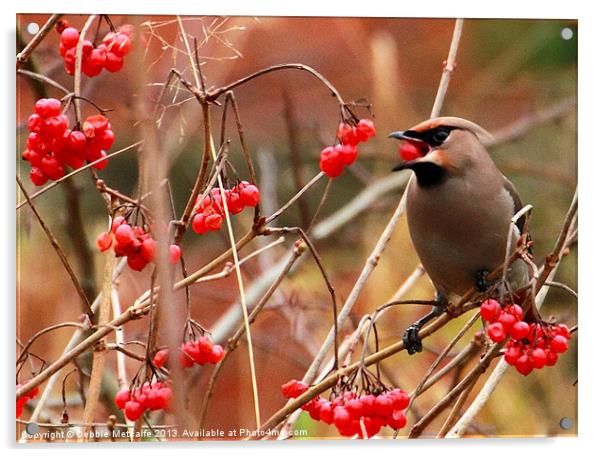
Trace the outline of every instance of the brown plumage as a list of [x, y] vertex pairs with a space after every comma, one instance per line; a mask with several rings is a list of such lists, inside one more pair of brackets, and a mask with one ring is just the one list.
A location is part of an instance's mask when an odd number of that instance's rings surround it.
[[[437, 292], [439, 302], [452, 302], [474, 286], [484, 286], [478, 282], [488, 273], [494, 270], [504, 261], [509, 223], [514, 215], [523, 206], [513, 185], [496, 167], [482, 143], [492, 140], [491, 135], [483, 128], [469, 121], [454, 117], [440, 117], [423, 122], [408, 130], [391, 134], [395, 138], [428, 144], [429, 150], [425, 155], [409, 162], [405, 162], [394, 169], [411, 169], [417, 177], [409, 183], [407, 198], [407, 215], [411, 238], [419, 257]], [[521, 260], [517, 260], [510, 266], [508, 279], [513, 290], [525, 287], [529, 280], [528, 266]], [[436, 309], [432, 313], [408, 329], [406, 336], [409, 352], [418, 352], [421, 348], [417, 336], [417, 329], [442, 310]], [[524, 220], [520, 220], [513, 232], [513, 244], [518, 240]]]

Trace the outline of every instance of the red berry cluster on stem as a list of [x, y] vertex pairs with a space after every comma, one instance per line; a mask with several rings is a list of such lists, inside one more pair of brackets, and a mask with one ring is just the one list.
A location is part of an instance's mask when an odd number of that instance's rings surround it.
[[[197, 198], [197, 205], [199, 206], [192, 220], [191, 224], [194, 232], [198, 234], [202, 234], [212, 231], [216, 231], [220, 230], [225, 214], [220, 188], [213, 188], [207, 196], [201, 201], [201, 194]], [[235, 215], [243, 211], [245, 207], [256, 207], [260, 200], [259, 190], [256, 186], [245, 181], [241, 181], [239, 184], [230, 189], [224, 189], [225, 198], [228, 211], [230, 214]]]
[[135, 421], [147, 410], [155, 411], [158, 410], [169, 410], [170, 408], [173, 394], [170, 386], [163, 382], [159, 381], [151, 383], [147, 382], [140, 387], [132, 390], [127, 389], [123, 389], [117, 392], [114, 399], [115, 404], [119, 409], [123, 410], [127, 419], [131, 421]]
[[[28, 401], [34, 398], [38, 395], [39, 391], [38, 387], [36, 386], [27, 393], [23, 395], [18, 399], [16, 401], [16, 418], [20, 418], [23, 412], [23, 408]], [[21, 384], [16, 384], [16, 390], [23, 386]]]
[[[351, 391], [345, 391], [335, 397], [330, 401], [320, 396], [314, 398], [300, 408], [307, 411], [312, 419], [334, 425], [342, 436], [348, 437], [357, 436], [361, 438], [369, 438], [377, 434], [385, 425], [395, 430], [403, 428], [407, 422], [405, 411], [410, 401], [408, 394], [402, 389], [396, 388], [388, 391], [378, 391], [361, 395]], [[283, 395], [288, 398], [296, 398], [308, 390], [309, 386], [301, 381], [292, 380], [281, 387]]]
[[370, 119], [361, 119], [355, 127], [343, 121], [339, 126], [337, 132], [337, 137], [340, 143], [334, 146], [327, 147], [322, 150], [320, 156], [320, 170], [332, 179], [342, 174], [345, 167], [354, 163], [358, 157], [358, 144], [367, 141], [376, 134], [374, 124]]
[[218, 344], [214, 344], [208, 336], [201, 336], [198, 340], [181, 343], [180, 362], [184, 368], [190, 368], [195, 364], [199, 365], [216, 364], [220, 362], [224, 357], [225, 353], [223, 347]]
[[510, 337], [505, 347], [504, 358], [508, 364], [514, 366], [519, 373], [527, 376], [532, 370], [555, 365], [558, 359], [558, 354], [564, 352], [568, 349], [568, 341], [570, 337], [570, 330], [563, 324], [528, 323], [523, 320], [523, 311], [520, 306], [513, 304], [502, 307], [499, 302], [493, 299], [487, 299], [481, 304], [480, 313], [482, 318], [488, 322], [487, 333], [490, 339], [497, 343], [504, 341], [508, 336]]
[[[95, 46], [90, 40], [84, 40], [82, 44], [82, 64], [81, 68], [83, 73], [90, 77], [98, 76], [104, 68], [110, 72], [118, 72], [123, 67], [124, 57], [130, 50], [132, 41], [133, 29], [132, 25], [125, 25], [115, 32], [110, 32], [103, 38], [102, 44]], [[65, 27], [62, 25], [60, 33], [60, 41], [59, 50], [64, 59], [65, 71], [72, 76], [75, 72], [77, 46], [80, 36], [79, 31], [73, 27]]]
[[[147, 264], [155, 260], [157, 242], [152, 238], [151, 234], [147, 232], [140, 226], [131, 226], [122, 215], [114, 218], [110, 232], [104, 232], [98, 235], [96, 242], [97, 248], [102, 252], [107, 251], [112, 245], [114, 250], [116, 257], [126, 256], [128, 265], [132, 269], [138, 271], [142, 271]], [[170, 263], [174, 264], [178, 262], [181, 256], [181, 248], [177, 245], [173, 244], [169, 246], [168, 256]]]
[[493, 299], [487, 299], [481, 305], [480, 310], [480, 314], [483, 319], [488, 322], [487, 329], [487, 334], [492, 341], [496, 343], [504, 341], [508, 335], [515, 339], [520, 339], [525, 336], [528, 329], [528, 324], [523, 321], [524, 314], [522, 308], [515, 304], [510, 304], [502, 307], [498, 301]]
[[[49, 180], [57, 180], [65, 176], [65, 167], [76, 169], [80, 168], [86, 161], [92, 162], [106, 156], [106, 151], [113, 145], [115, 137], [108, 119], [102, 115], [96, 115], [88, 117], [83, 124], [83, 130], [69, 130], [67, 116], [61, 113], [61, 101], [52, 99], [39, 99], [35, 104], [34, 113], [29, 116], [27, 123], [30, 133], [27, 138], [26, 149], [22, 157], [31, 164], [30, 179], [35, 185], [41, 186]], [[109, 161], [103, 160], [92, 166], [100, 170], [105, 168]]]
[[527, 335], [519, 340], [510, 339], [506, 345], [504, 357], [506, 362], [510, 365], [514, 366], [518, 372], [525, 376], [535, 369], [539, 369], [545, 366], [551, 366], [555, 365], [558, 359], [558, 354], [565, 352], [568, 348], [568, 341], [570, 338], [570, 331], [566, 325], [562, 324], [556, 324], [548, 325], [544, 323], [530, 323], [528, 330]]

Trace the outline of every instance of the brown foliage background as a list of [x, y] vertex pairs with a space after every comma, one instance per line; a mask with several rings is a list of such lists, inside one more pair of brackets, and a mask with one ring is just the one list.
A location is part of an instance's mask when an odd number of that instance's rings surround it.
[[[202, 48], [203, 70], [211, 87], [221, 85], [268, 65], [298, 61], [316, 68], [337, 87], [346, 100], [368, 99], [373, 105], [378, 136], [361, 150], [359, 165], [334, 182], [322, 216], [331, 214], [376, 179], [386, 176], [397, 158], [396, 144], [385, 136], [391, 131], [406, 128], [428, 117], [453, 28], [453, 20], [413, 19], [264, 18], [238, 17], [226, 19], [205, 17], [186, 20], [187, 32], [201, 38], [213, 25], [224, 22]], [[472, 119], [493, 132], [518, 120], [567, 100], [576, 101], [576, 37], [566, 42], [559, 33], [566, 26], [576, 31], [576, 22], [562, 21], [467, 20], [455, 70], [442, 113]], [[294, 192], [289, 140], [284, 112], [287, 103], [293, 114], [305, 183], [318, 171], [317, 157], [322, 147], [330, 143], [338, 122], [338, 107], [324, 88], [304, 73], [288, 72], [268, 75], [236, 89], [245, 132], [257, 165], [260, 153], [271, 166], [259, 166], [260, 182], [275, 189], [262, 204], [284, 203]], [[253, 327], [261, 411], [265, 418], [282, 406], [281, 383], [302, 376], [331, 324], [328, 293], [313, 262], [305, 262], [284, 284]], [[551, 249], [576, 184], [576, 114], [572, 109], [557, 120], [529, 130], [517, 140], [491, 150], [494, 160], [520, 191], [523, 201], [535, 205], [531, 228], [538, 262]], [[558, 425], [562, 417], [576, 418], [577, 339], [555, 367], [535, 372], [526, 378], [511, 370], [478, 418], [476, 434], [509, 436], [576, 433], [576, 427], [564, 432]], [[24, 342], [38, 330], [58, 322], [77, 320], [81, 310], [72, 285], [28, 208], [18, 213], [18, 285], [17, 336]], [[399, 196], [392, 194], [317, 246], [340, 297], [346, 296]], [[195, 178], [201, 141], [200, 108], [193, 102], [167, 109], [162, 132], [174, 161], [170, 176], [178, 215]], [[254, 427], [247, 358], [243, 347], [228, 362], [209, 409], [207, 428], [236, 429]], [[83, 86], [98, 105], [115, 109], [109, 114], [117, 139], [113, 151], [137, 141], [134, 111], [136, 72], [144, 71], [127, 58], [122, 72], [102, 75]], [[400, 226], [354, 310], [355, 321], [389, 299], [418, 263], [404, 224]], [[418, 356], [399, 354], [383, 363], [393, 383], [411, 391], [436, 355], [463, 324], [454, 321], [425, 343], [427, 350]], [[208, 328], [238, 298], [235, 275], [219, 281], [192, 287], [193, 317]], [[57, 188], [37, 200], [37, 206], [71, 258], [77, 256], [78, 247], [71, 239], [63, 192]], [[96, 235], [107, 228], [102, 201], [86, 176], [77, 176], [85, 228], [92, 250]], [[224, 233], [201, 236], [187, 232], [183, 245], [190, 272], [200, 267], [229, 246]], [[112, 160], [102, 176], [111, 187], [130, 194], [137, 179], [136, 153], [127, 152]], [[164, 83], [170, 67], [187, 68], [187, 57], [163, 48], [155, 37], [148, 46], [149, 80]], [[35, 52], [40, 70], [70, 88], [72, 81], [62, 70], [56, 33], [52, 32]], [[383, 345], [398, 339], [406, 327], [424, 312], [419, 306], [392, 311], [379, 325]], [[576, 301], [563, 291], [552, 290], [543, 310], [544, 316], [554, 315], [572, 325], [577, 319]], [[120, 298], [124, 308], [149, 287], [149, 267], [142, 274], [126, 269], [119, 281]], [[51, 362], [59, 356], [72, 332], [61, 329], [40, 339], [32, 351]], [[116, 25], [152, 21], [155, 33], [173, 44], [178, 24], [157, 25], [170, 17], [110, 17]], [[32, 109], [34, 98], [29, 79], [17, 77], [17, 125], [23, 124]], [[281, 246], [244, 265], [243, 271], [247, 285], [285, 251]], [[418, 398], [415, 408], [421, 413], [445, 394], [453, 381], [451, 377]], [[576, 289], [576, 255], [563, 262], [557, 279]], [[432, 286], [424, 276], [407, 295], [413, 298], [432, 298]], [[307, 427], [311, 436], [332, 436], [335, 431], [303, 418], [297, 427]], [[127, 339], [145, 339], [147, 320], [127, 324]], [[44, 23], [46, 15], [19, 15], [18, 25], [27, 41], [31, 38], [24, 30], [28, 22]], [[200, 401], [208, 372], [201, 372], [189, 401]], [[297, 205], [282, 217], [282, 225], [297, 225], [301, 218]], [[310, 210], [316, 208], [322, 189], [312, 189], [304, 200]], [[238, 235], [250, 224], [250, 215], [234, 218]], [[229, 154], [242, 171], [244, 165], [236, 143]], [[115, 355], [108, 356], [107, 382], [114, 378]], [[66, 16], [73, 25], [81, 28], [86, 16]], [[18, 158], [27, 133], [21, 128], [17, 136]], [[68, 383], [68, 398], [78, 400], [75, 382]], [[18, 172], [26, 184], [28, 168], [17, 161]], [[101, 264], [95, 250], [96, 283], [100, 284]], [[138, 363], [130, 361], [127, 372], [134, 375]], [[80, 406], [69, 408], [72, 418], [79, 416]], [[349, 321], [341, 333], [349, 333], [354, 328]], [[98, 421], [104, 419], [108, 410], [98, 412]], [[214, 110], [215, 126], [220, 115]]]

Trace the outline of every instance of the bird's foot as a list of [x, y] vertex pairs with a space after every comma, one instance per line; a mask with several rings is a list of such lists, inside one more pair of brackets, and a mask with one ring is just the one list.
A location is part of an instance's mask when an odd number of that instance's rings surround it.
[[488, 290], [495, 282], [487, 280], [487, 278], [490, 273], [488, 270], [483, 269], [478, 271], [475, 275], [475, 289], [479, 292], [484, 292]]
[[403, 336], [402, 340], [407, 351], [411, 355], [415, 353], [421, 352], [423, 348], [422, 345], [421, 339], [419, 335], [420, 325], [413, 324], [407, 328]]

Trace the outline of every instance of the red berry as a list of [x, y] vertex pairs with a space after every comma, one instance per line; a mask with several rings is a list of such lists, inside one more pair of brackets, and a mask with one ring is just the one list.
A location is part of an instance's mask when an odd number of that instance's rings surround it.
[[170, 410], [173, 394], [171, 388], [167, 387], [161, 387], [156, 394], [158, 406], [158, 409]]
[[427, 148], [425, 153], [425, 148], [419, 146], [419, 143], [414, 142], [405, 140], [400, 144], [399, 153], [400, 157], [405, 161], [411, 161], [420, 158], [428, 152]]
[[379, 432], [381, 428], [384, 424], [384, 419], [377, 417], [364, 417], [364, 423], [367, 435], [368, 439], [369, 438], [375, 435]]
[[68, 27], [61, 32], [60, 39], [60, 43], [67, 49], [74, 47], [77, 45], [79, 38], [79, 31], [72, 27]]
[[205, 215], [201, 213], [198, 213], [193, 217], [192, 222], [192, 228], [195, 233], [199, 234], [203, 234], [207, 232], [208, 231], [208, 227], [206, 226], [205, 219]]
[[223, 217], [219, 214], [210, 214], [205, 217], [205, 224], [208, 229], [212, 231], [216, 231], [220, 230], [222, 223]]
[[213, 364], [217, 364], [218, 363], [224, 358], [225, 352], [221, 345], [214, 345], [212, 349], [211, 353], [209, 356], [209, 362]]
[[163, 349], [156, 352], [153, 358], [153, 363], [156, 367], [161, 368], [164, 366], [168, 359], [169, 352], [167, 349]]
[[337, 132], [337, 137], [341, 143], [341, 144], [346, 145], [350, 145], [354, 146], [358, 144], [359, 141], [356, 135], [356, 129], [352, 126], [346, 123], [340, 123]]
[[488, 299], [483, 301], [480, 307], [480, 314], [483, 319], [488, 322], [493, 322], [498, 315], [501, 309], [501, 305], [496, 300], [492, 299]]
[[546, 364], [548, 366], [552, 366], [556, 364], [558, 359], [558, 355], [554, 352], [550, 350], [549, 350], [547, 351], [546, 352], [547, 359]]
[[127, 256], [127, 263], [130, 268], [136, 271], [142, 271], [146, 266], [148, 262], [145, 259], [143, 255], [139, 252], [130, 252]]
[[349, 411], [343, 406], [338, 406], [334, 408], [333, 415], [333, 422], [335, 426], [339, 429], [346, 429], [349, 425], [351, 421], [351, 417]]
[[489, 337], [493, 342], [498, 343], [503, 341], [506, 337], [506, 333], [504, 328], [502, 324], [498, 322], [491, 323], [487, 327], [487, 333]]
[[119, 56], [114, 53], [110, 51], [106, 53], [105, 68], [107, 70], [110, 72], [118, 72], [123, 66], [124, 62], [123, 57]]
[[409, 395], [402, 389], [397, 388], [390, 391], [389, 395], [393, 402], [393, 406], [395, 410], [402, 410], [408, 407], [410, 400]]
[[40, 186], [46, 183], [48, 179], [48, 178], [42, 171], [42, 170], [36, 167], [32, 167], [30, 170], [30, 174], [29, 175], [31, 182], [35, 185]]
[[509, 333], [512, 329], [514, 325], [517, 321], [516, 317], [508, 312], [502, 311], [498, 317], [496, 321], [502, 324], [506, 333]]
[[555, 353], [561, 353], [565, 352], [568, 348], [568, 342], [566, 338], [564, 336], [560, 335], [555, 335], [550, 342], [550, 349]]
[[521, 356], [521, 351], [518, 347], [510, 346], [512, 347], [507, 347], [504, 356], [505, 361], [510, 365], [515, 365], [518, 360]]
[[518, 321], [522, 320], [524, 316], [524, 312], [522, 308], [518, 305], [514, 304], [507, 306], [507, 312], [515, 316]]
[[375, 414], [375, 407], [374, 405], [376, 397], [372, 394], [368, 394], [361, 397], [360, 398], [361, 403], [362, 401], [363, 409], [363, 415], [366, 416], [371, 416]]
[[61, 101], [52, 98], [48, 99], [43, 98], [38, 100], [35, 104], [35, 110], [41, 117], [46, 118], [57, 116], [61, 114]]
[[337, 145], [334, 149], [338, 149], [340, 157], [343, 164], [347, 166], [353, 164], [357, 160], [358, 156], [358, 150], [357, 146], [347, 145]]
[[332, 147], [328, 147], [321, 150], [320, 161], [320, 170], [324, 173], [331, 178], [335, 178], [342, 174], [344, 168], [344, 164], [341, 158], [340, 154], [338, 150]]
[[239, 213], [244, 209], [245, 205], [242, 200], [240, 193], [238, 191], [234, 191], [229, 194], [229, 198], [227, 202], [228, 209], [231, 214], [235, 215]]
[[510, 334], [513, 339], [518, 341], [523, 339], [527, 337], [529, 333], [530, 327], [526, 322], [522, 321], [518, 321], [513, 325], [511, 331], [510, 329]]
[[210, 339], [206, 336], [202, 336], [197, 340], [196, 344], [200, 352], [204, 354], [210, 354], [212, 351], [214, 346]]
[[326, 400], [323, 401], [319, 403], [321, 403], [319, 408], [320, 420], [328, 424], [332, 424], [334, 419], [334, 415], [332, 406], [330, 402]]
[[180, 353], [179, 358], [181, 365], [185, 368], [189, 368], [193, 366], [195, 362], [194, 361], [190, 355], [186, 352], [185, 348], [185, 344], [182, 344], [182, 349]]
[[100, 71], [104, 68], [106, 60], [106, 56], [107, 52], [106, 50], [106, 46], [100, 45], [91, 51], [87, 59], [89, 65], [96, 67], [100, 67]]
[[380, 417], [385, 418], [389, 417], [393, 410], [393, 403], [390, 397], [386, 394], [382, 394], [377, 396], [374, 402], [374, 413]]
[[540, 348], [537, 348], [533, 350], [531, 354], [531, 358], [533, 366], [537, 369], [541, 368], [545, 366], [547, 362], [547, 356], [544, 350]]
[[387, 425], [393, 429], [398, 430], [404, 427], [407, 423], [407, 418], [402, 410], [394, 410], [387, 421]]
[[246, 206], [251, 207], [256, 207], [260, 200], [259, 190], [255, 185], [251, 184], [247, 184], [240, 192], [240, 198], [242, 203]]
[[286, 383], [281, 386], [281, 390], [283, 394], [286, 398], [297, 398], [308, 390], [308, 386], [304, 382], [293, 379]]
[[525, 376], [529, 374], [533, 369], [533, 365], [531, 360], [528, 355], [525, 354], [520, 357], [519, 358], [516, 363], [515, 366], [518, 372]]
[[559, 324], [554, 327], [557, 334], [564, 336], [567, 340], [570, 338], [571, 332], [570, 334], [570, 329], [564, 324]]
[[169, 246], [169, 262], [173, 264], [177, 263], [180, 259], [181, 255], [181, 247], [175, 244], [173, 244]]
[[115, 238], [117, 242], [122, 245], [126, 246], [132, 243], [134, 239], [134, 234], [131, 226], [127, 223], [123, 223], [116, 228], [115, 233]]
[[125, 408], [125, 415], [127, 419], [131, 421], [135, 421], [143, 414], [144, 410], [139, 402], [134, 400], [126, 401]]
[[129, 52], [131, 45], [131, 40], [127, 33], [121, 32], [116, 32], [118, 33], [111, 32], [103, 39], [103, 43], [107, 46], [108, 50], [121, 57], [125, 55]]
[[42, 118], [39, 114], [33, 113], [35, 114], [30, 115], [27, 122], [28, 129], [32, 132], [39, 132], [41, 129], [44, 123]]
[[112, 244], [113, 240], [111, 234], [107, 232], [102, 232], [104, 233], [99, 234], [96, 240], [96, 245], [100, 252], [104, 252], [110, 248]]
[[141, 247], [141, 251], [142, 255], [147, 262], [152, 262], [155, 258], [156, 244], [157, 244], [155, 240], [151, 238], [147, 238], [142, 242]]
[[112, 129], [107, 129], [103, 131], [97, 132], [96, 141], [101, 149], [105, 151], [109, 150], [114, 143], [115, 139], [115, 135]]
[[111, 229], [111, 230], [114, 235], [118, 227], [126, 222], [126, 219], [122, 216], [118, 216], [113, 219]]
[[364, 142], [371, 138], [371, 137], [375, 136], [375, 127], [373, 121], [366, 119], [361, 119], [358, 123], [356, 127], [356, 134], [357, 138], [360, 142]]
[[116, 393], [114, 400], [116, 406], [120, 409], [124, 409], [125, 405], [129, 401], [131, 397], [130, 392], [128, 389], [122, 389]]

